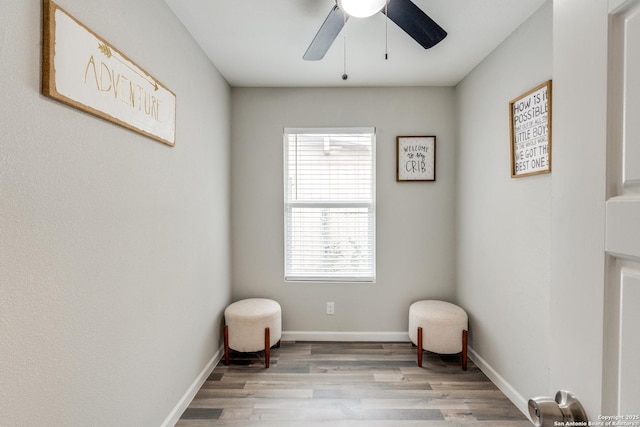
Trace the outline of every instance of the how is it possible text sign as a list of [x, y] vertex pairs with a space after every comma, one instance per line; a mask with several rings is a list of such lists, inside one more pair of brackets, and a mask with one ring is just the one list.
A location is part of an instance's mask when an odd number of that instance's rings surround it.
[[135, 64], [124, 55], [53, 2], [49, 0], [44, 0], [43, 57], [43, 94], [71, 106], [90, 113], [171, 146], [175, 146], [176, 96], [145, 71]]
[[510, 102], [511, 148], [511, 175], [513, 178], [551, 172], [551, 81], [547, 81]]

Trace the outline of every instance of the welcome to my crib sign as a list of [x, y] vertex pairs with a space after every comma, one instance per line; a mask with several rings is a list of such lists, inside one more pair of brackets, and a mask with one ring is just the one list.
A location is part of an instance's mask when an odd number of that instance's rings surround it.
[[396, 140], [396, 181], [435, 181], [435, 166], [436, 136], [398, 136]]

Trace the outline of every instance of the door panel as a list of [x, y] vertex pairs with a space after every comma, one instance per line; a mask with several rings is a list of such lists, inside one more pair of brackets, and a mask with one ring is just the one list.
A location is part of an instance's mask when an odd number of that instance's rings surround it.
[[640, 228], [638, 223], [640, 218], [640, 197], [629, 194], [611, 198], [607, 201], [606, 210], [606, 216], [607, 220], [606, 229], [606, 243], [605, 247], [608, 253], [624, 258], [633, 257], [640, 258]]
[[638, 375], [638, 355], [640, 355], [640, 343], [638, 329], [640, 322], [640, 270], [637, 265], [634, 270], [623, 268], [621, 276], [620, 336], [619, 397], [619, 415], [638, 415], [638, 393], [640, 389], [640, 375]]
[[603, 408], [621, 415], [640, 415], [640, 365], [637, 360], [640, 353], [640, 101], [640, 0], [625, 1], [610, 17], [610, 67], [609, 71], [608, 162], [609, 167], [607, 187], [610, 193], [606, 202], [606, 239], [605, 246], [608, 258], [605, 310], [607, 322], [605, 326], [605, 387]]
[[625, 100], [624, 113], [624, 174], [623, 181], [625, 186], [640, 185], [640, 145], [636, 142], [640, 140], [640, 86], [638, 76], [640, 69], [640, 34], [640, 11], [635, 7], [625, 14], [624, 23], [624, 87], [624, 96]]

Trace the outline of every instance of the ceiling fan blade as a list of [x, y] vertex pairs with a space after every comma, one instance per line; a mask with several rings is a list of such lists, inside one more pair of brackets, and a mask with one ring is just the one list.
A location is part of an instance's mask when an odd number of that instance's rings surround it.
[[305, 60], [312, 61], [321, 60], [324, 56], [342, 29], [348, 17], [336, 4], [327, 17], [302, 58]]
[[[389, 0], [386, 9], [387, 17], [395, 23], [410, 36], [426, 49], [433, 47], [441, 41], [447, 36], [447, 32], [428, 16], [416, 5], [410, 0]], [[385, 14], [385, 8], [381, 11]]]

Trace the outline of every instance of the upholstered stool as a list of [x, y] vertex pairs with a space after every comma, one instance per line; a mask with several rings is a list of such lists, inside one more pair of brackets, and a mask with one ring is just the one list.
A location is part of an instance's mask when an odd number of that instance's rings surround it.
[[417, 360], [418, 366], [422, 367], [422, 350], [442, 354], [453, 354], [462, 353], [462, 369], [467, 371], [467, 340], [468, 316], [462, 308], [448, 302], [435, 300], [425, 300], [414, 302], [409, 308], [409, 335], [412, 342], [417, 345]]
[[281, 336], [281, 307], [276, 301], [262, 298], [252, 298], [241, 300], [233, 303], [226, 308], [224, 312], [225, 321], [224, 332], [224, 339], [225, 365], [229, 365], [229, 348], [240, 352], [246, 352], [265, 351], [265, 367], [269, 369], [270, 349], [274, 345], [279, 347]]

